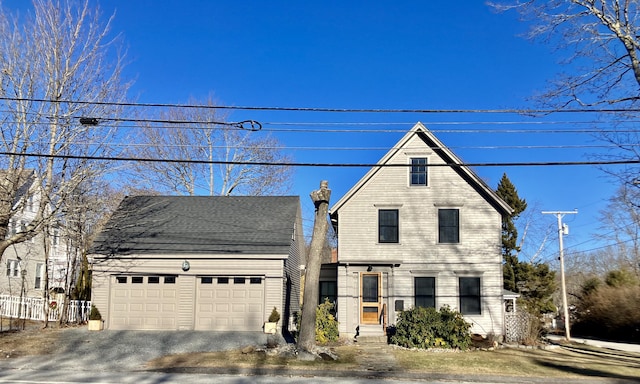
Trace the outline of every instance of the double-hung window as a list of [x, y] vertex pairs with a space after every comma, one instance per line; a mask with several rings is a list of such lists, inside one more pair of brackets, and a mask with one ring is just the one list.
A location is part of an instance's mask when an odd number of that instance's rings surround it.
[[44, 263], [38, 263], [36, 264], [35, 275], [35, 279], [34, 288], [37, 289], [42, 289], [43, 287], [42, 285], [44, 273]]
[[435, 277], [417, 277], [414, 279], [415, 301], [415, 307], [424, 307], [426, 308], [431, 307], [435, 308]]
[[411, 158], [410, 177], [410, 186], [427, 186], [427, 158], [421, 157], [423, 158]]
[[459, 209], [438, 209], [438, 243], [459, 243]]
[[459, 277], [459, 284], [460, 310], [461, 314], [473, 315], [477, 315], [481, 314], [481, 284], [480, 277]]
[[19, 267], [19, 261], [14, 259], [7, 260], [7, 270], [6, 275], [9, 277], [18, 277], [19, 275], [20, 268]]
[[378, 216], [379, 236], [379, 243], [399, 243], [399, 211], [396, 209], [381, 209]]

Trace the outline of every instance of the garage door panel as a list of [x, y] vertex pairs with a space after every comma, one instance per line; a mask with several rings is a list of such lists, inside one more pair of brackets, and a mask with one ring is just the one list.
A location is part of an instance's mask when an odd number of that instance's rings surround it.
[[262, 327], [264, 307], [264, 284], [249, 284], [250, 278], [244, 278], [244, 284], [242, 277], [235, 279], [223, 279], [230, 284], [219, 283], [220, 278], [214, 278], [206, 279], [213, 284], [197, 284], [196, 330], [211, 330], [258, 331]]
[[157, 282], [161, 281], [157, 276], [149, 283], [149, 277], [143, 277], [141, 282], [131, 283], [132, 278], [123, 279], [124, 283], [114, 280], [115, 287], [112, 291], [111, 306], [109, 317], [109, 325], [111, 329], [129, 329], [146, 330], [177, 329], [177, 298], [175, 284], [165, 286]]

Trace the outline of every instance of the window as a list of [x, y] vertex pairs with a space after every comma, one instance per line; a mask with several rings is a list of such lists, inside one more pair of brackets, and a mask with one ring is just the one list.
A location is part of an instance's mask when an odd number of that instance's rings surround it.
[[217, 283], [220, 284], [228, 284], [229, 282], [229, 278], [227, 277], [218, 277], [217, 279]]
[[320, 290], [319, 303], [324, 303], [328, 299], [332, 303], [336, 303], [337, 299], [337, 282], [333, 281], [320, 281]]
[[38, 263], [36, 264], [35, 275], [35, 281], [34, 288], [37, 289], [42, 289], [42, 283], [44, 272], [44, 264], [42, 263]]
[[251, 277], [250, 280], [250, 284], [262, 284], [262, 278], [258, 277]]
[[164, 284], [175, 284], [176, 280], [176, 276], [164, 276]]
[[459, 243], [459, 209], [439, 209], [438, 212], [439, 239], [439, 243]]
[[143, 277], [141, 276], [133, 276], [132, 279], [132, 284], [142, 284], [143, 282]]
[[435, 308], [435, 277], [416, 277], [414, 281], [415, 297], [415, 307], [424, 307], [426, 308], [431, 307]]
[[410, 179], [410, 186], [427, 186], [427, 158], [411, 158]]
[[159, 284], [160, 280], [160, 277], [158, 276], [149, 276], [148, 279], [148, 284]]
[[127, 276], [116, 276], [116, 282], [119, 284], [126, 284], [127, 282]]
[[245, 284], [245, 278], [243, 277], [234, 277], [233, 281], [235, 285], [236, 284]]
[[14, 259], [12, 260], [7, 260], [7, 271], [6, 275], [10, 277], [18, 277], [20, 268], [19, 267], [19, 261]]
[[460, 302], [460, 312], [463, 314], [481, 314], [480, 277], [460, 277], [459, 280]]
[[201, 278], [201, 284], [212, 284], [213, 280], [213, 277], [210, 277], [204, 276], [202, 277]]
[[379, 243], [398, 243], [399, 232], [398, 227], [398, 221], [399, 213], [397, 209], [384, 209], [379, 211]]
[[58, 229], [54, 229], [53, 231], [53, 235], [52, 240], [53, 246], [57, 246], [59, 243], [59, 231]]

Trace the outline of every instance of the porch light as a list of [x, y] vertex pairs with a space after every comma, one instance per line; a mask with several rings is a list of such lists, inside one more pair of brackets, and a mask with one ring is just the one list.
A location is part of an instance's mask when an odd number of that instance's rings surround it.
[[186, 272], [189, 271], [190, 267], [190, 264], [188, 260], [184, 260], [182, 264], [182, 270]]

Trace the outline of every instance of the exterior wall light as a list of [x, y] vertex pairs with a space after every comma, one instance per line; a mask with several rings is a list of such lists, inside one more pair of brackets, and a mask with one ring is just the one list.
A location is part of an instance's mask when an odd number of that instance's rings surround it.
[[182, 270], [186, 272], [189, 271], [190, 267], [190, 263], [186, 260], [184, 260], [182, 264]]

